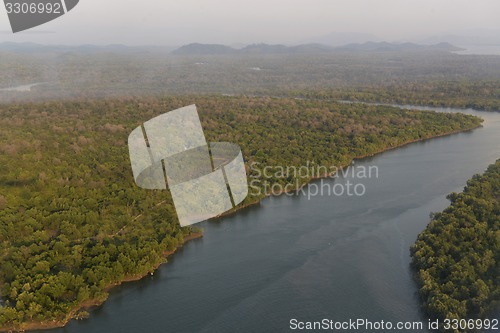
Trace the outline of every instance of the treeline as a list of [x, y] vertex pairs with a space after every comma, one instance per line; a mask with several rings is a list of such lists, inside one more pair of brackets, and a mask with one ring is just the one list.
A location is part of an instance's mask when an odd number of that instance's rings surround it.
[[459, 108], [464, 109], [469, 108], [486, 111], [496, 111], [500, 112], [500, 83], [497, 81], [490, 81], [486, 80], [478, 81], [469, 81], [465, 80], [451, 81], [432, 81], [422, 83], [400, 83], [391, 85], [386, 87], [376, 86], [370, 86], [354, 88], [347, 88], [336, 90], [315, 90], [308, 92], [300, 91], [292, 93], [288, 92], [282, 95], [308, 98], [342, 100], [376, 103], [408, 105], [417, 105], [435, 107], [442, 107]]
[[415, 268], [423, 308], [430, 318], [447, 319], [475, 319], [487, 317], [490, 312], [500, 305], [500, 159], [482, 175], [476, 175], [470, 180], [462, 193], [453, 193], [448, 196], [452, 204], [441, 213], [434, 214], [428, 228], [421, 233], [411, 249], [412, 261]]
[[[127, 143], [128, 134], [143, 122], [168, 111], [193, 103], [197, 103], [208, 142], [229, 141], [241, 145], [247, 164], [257, 162], [264, 166], [303, 166], [309, 161], [311, 165], [340, 166], [349, 163], [353, 158], [368, 155], [413, 141], [481, 126], [481, 119], [472, 116], [403, 110], [397, 108], [288, 99], [198, 96], [199, 97], [129, 98], [105, 100], [0, 105], [0, 328], [21, 328], [27, 323], [63, 321], [82, 305], [104, 300], [107, 296], [107, 287], [128, 278], [139, 277], [151, 271], [164, 260], [164, 254], [177, 248], [193, 230], [179, 226], [169, 192], [142, 190], [135, 186], [131, 171]], [[293, 177], [267, 179], [273, 182], [296, 184]], [[255, 201], [263, 197], [248, 197], [243, 204]]]

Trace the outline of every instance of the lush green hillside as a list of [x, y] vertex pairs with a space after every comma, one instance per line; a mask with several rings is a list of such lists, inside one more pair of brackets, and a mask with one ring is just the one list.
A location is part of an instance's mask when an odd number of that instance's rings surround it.
[[[167, 111], [194, 103], [198, 105], [208, 141], [229, 141], [241, 145], [247, 163], [258, 162], [262, 165], [303, 166], [309, 161], [317, 165], [338, 166], [348, 164], [353, 158], [372, 154], [413, 141], [478, 127], [482, 120], [468, 115], [411, 111], [388, 107], [288, 99], [206, 97], [186, 97], [101, 100], [80, 102], [49, 102], [37, 104], [0, 105], [0, 288], [3, 305], [0, 309], [0, 324], [3, 328], [18, 327], [23, 323], [45, 322], [51, 325], [64, 323], [83, 304], [99, 303], [107, 297], [107, 287], [124, 280], [141, 276], [151, 271], [164, 260], [164, 255], [178, 247], [193, 230], [179, 227], [170, 197], [167, 192], [142, 190], [134, 186], [128, 154], [127, 139], [130, 132], [141, 123]], [[271, 181], [295, 184], [293, 176]], [[256, 202], [263, 194], [248, 197], [244, 204]]]
[[448, 195], [452, 205], [441, 213], [434, 214], [432, 221], [426, 230], [420, 234], [416, 243], [412, 248], [413, 263], [417, 271], [417, 276], [424, 309], [430, 317], [442, 319], [473, 319], [485, 317], [492, 308], [500, 304], [500, 159], [482, 175], [476, 175], [470, 180], [462, 193]]

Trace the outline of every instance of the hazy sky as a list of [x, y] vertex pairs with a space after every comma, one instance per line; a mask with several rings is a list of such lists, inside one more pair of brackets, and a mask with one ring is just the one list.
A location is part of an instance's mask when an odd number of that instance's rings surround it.
[[0, 42], [7, 41], [30, 42], [57, 44], [77, 44], [178, 45], [193, 42], [230, 44], [263, 42], [272, 43], [295, 43], [311, 37], [326, 35], [332, 32], [361, 32], [374, 34], [386, 40], [411, 39], [420, 36], [429, 36], [455, 31], [477, 29], [500, 30], [500, 0], [254, 0], [250, 1], [221, 0], [81, 0], [78, 6], [67, 14], [53, 21], [23, 33], [12, 34], [5, 9], [0, 7]]

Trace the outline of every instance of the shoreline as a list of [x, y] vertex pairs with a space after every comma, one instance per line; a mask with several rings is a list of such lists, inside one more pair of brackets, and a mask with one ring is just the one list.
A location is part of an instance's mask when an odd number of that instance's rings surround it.
[[[87, 319], [87, 316], [79, 316], [83, 311], [90, 310], [93, 308], [101, 306], [108, 298], [109, 294], [105, 299], [90, 299], [81, 303], [69, 312], [63, 320], [55, 320], [43, 322], [30, 322], [24, 323], [16, 327], [15, 326], [7, 327], [0, 327], [0, 332], [23, 332], [35, 330], [45, 330], [65, 327], [70, 321], [75, 319], [78, 320]], [[104, 292], [110, 292], [113, 288], [129, 282], [139, 281], [140, 280], [157, 270], [160, 266], [167, 262], [163, 261], [153, 267], [144, 274], [133, 275], [125, 277], [121, 280], [119, 282], [113, 283], [105, 287]], [[166, 259], [177, 252], [177, 250], [184, 246], [188, 242], [192, 240], [202, 238], [203, 236], [202, 232], [194, 232], [184, 237], [183, 243], [173, 250], [164, 252], [162, 257]]]
[[[404, 147], [408, 145], [434, 139], [472, 131], [476, 129], [484, 127], [481, 123], [480, 125], [467, 129], [456, 130], [451, 132], [445, 133], [430, 137], [411, 140], [395, 146], [382, 149], [373, 153], [352, 158], [350, 162], [345, 165], [339, 166], [339, 170], [342, 170], [352, 165], [353, 161], [369, 158], [386, 152]], [[335, 176], [335, 174], [326, 174], [322, 176], [316, 176], [312, 177], [298, 188], [273, 194], [274, 193], [269, 193], [260, 199], [253, 202], [250, 202], [232, 209], [213, 218], [208, 220], [214, 220], [232, 215], [238, 212], [239, 210], [253, 206], [258, 205], [265, 199], [271, 197], [278, 197], [284, 194], [301, 191], [300, 190], [304, 187], [314, 181], [319, 180], [330, 178]]]
[[[101, 300], [97, 299], [91, 299], [83, 302], [70, 311], [64, 319], [58, 321], [38, 322], [30, 322], [24, 323], [16, 327], [0, 327], [0, 332], [22, 332], [34, 330], [45, 330], [65, 327], [72, 319], [86, 319], [87, 316], [80, 317], [81, 312], [100, 306], [108, 299]], [[399, 145], [388, 147], [372, 153], [357, 157], [353, 157], [350, 162], [346, 165], [338, 167], [341, 170], [350, 166], [354, 161], [372, 157], [376, 155], [412, 144], [442, 137], [450, 136], [456, 134], [469, 132], [484, 126], [481, 124], [470, 128], [457, 130], [428, 137], [411, 140], [404, 142]], [[265, 199], [269, 197], [277, 197], [281, 195], [298, 191], [307, 185], [314, 181], [328, 178], [334, 175], [325, 175], [318, 177], [312, 177], [299, 188], [274, 194], [270, 193], [259, 199], [234, 208], [209, 220], [214, 220], [232, 215], [247, 207], [258, 205]], [[119, 282], [108, 285], [104, 290], [106, 293], [115, 287], [128, 282], [138, 281], [155, 271], [165, 262], [163, 261], [150, 269], [148, 273], [125, 277]], [[172, 251], [163, 252], [163, 258], [165, 259], [172, 255], [189, 241], [203, 237], [202, 231], [195, 232], [185, 237], [182, 244]]]

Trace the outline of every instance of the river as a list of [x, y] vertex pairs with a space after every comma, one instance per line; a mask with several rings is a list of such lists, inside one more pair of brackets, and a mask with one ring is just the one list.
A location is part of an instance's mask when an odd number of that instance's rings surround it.
[[104, 332], [108, 333], [229, 332], [290, 332], [289, 321], [293, 318], [304, 321], [312, 321], [327, 318], [337, 321], [361, 319], [396, 322], [405, 321], [427, 322], [420, 313], [415, 284], [411, 277], [409, 247], [428, 223], [430, 213], [444, 209], [449, 203], [445, 198], [448, 193], [462, 190], [467, 180], [500, 157], [500, 113], [495, 113], [431, 108], [443, 112], [464, 112], [485, 118], [484, 127], [473, 131], [411, 144], [373, 157], [355, 161], [357, 166], [377, 166], [379, 171], [378, 178], [354, 179], [349, 175], [325, 182], [345, 183], [348, 179], [365, 185], [365, 196], [316, 196], [309, 199], [307, 193], [267, 198], [258, 206], [247, 208], [231, 216], [201, 223], [200, 227], [204, 228], [204, 238], [190, 241], [151, 276], [113, 289], [104, 305], [91, 311], [90, 319], [70, 322], [67, 327], [48, 331], [54, 333]]
[[30, 92], [34, 86], [35, 87], [41, 85], [47, 84], [49, 82], [38, 82], [40, 83], [35, 83], [23, 85], [12, 87], [4, 88], [0, 89], [0, 93], [2, 91], [24, 92]]

